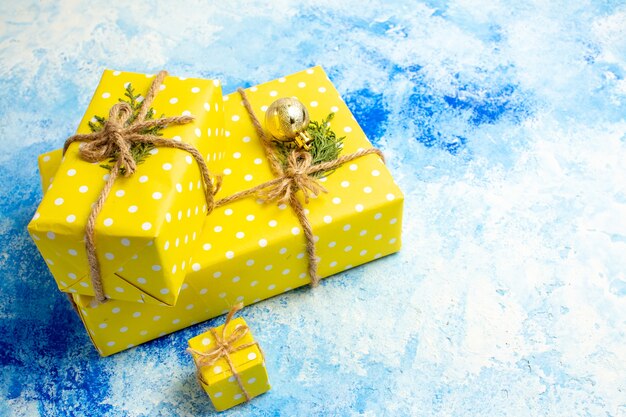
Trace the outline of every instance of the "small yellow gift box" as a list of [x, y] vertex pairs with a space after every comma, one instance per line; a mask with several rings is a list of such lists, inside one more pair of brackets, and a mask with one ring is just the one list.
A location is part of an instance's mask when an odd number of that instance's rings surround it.
[[[91, 296], [73, 294], [73, 300], [94, 344], [102, 355], [107, 356], [227, 312], [232, 305], [241, 302], [248, 305], [309, 283], [304, 237], [298, 221], [288, 207], [265, 203], [250, 197], [216, 208], [197, 235], [198, 245], [192, 253], [191, 270], [185, 280], [177, 303], [174, 307], [113, 300], [99, 306]], [[337, 169], [322, 182], [329, 192], [310, 201], [306, 208], [315, 236], [320, 276], [325, 277], [396, 252], [400, 249], [403, 196], [386, 167], [377, 155], [367, 155]], [[346, 135], [343, 153], [348, 154], [372, 146], [322, 69], [316, 67], [247, 90], [249, 99], [259, 116], [275, 98], [295, 95], [309, 107], [312, 120], [321, 120], [333, 111], [332, 129], [339, 134]], [[225, 168], [221, 196], [228, 196], [273, 177], [238, 92], [224, 97], [225, 125], [225, 142], [230, 150]], [[43, 184], [48, 184], [59, 163], [60, 152], [54, 151], [39, 157]]]
[[[96, 253], [105, 296], [111, 299], [174, 305], [185, 276], [193, 263], [191, 254], [206, 217], [205, 188], [198, 165], [189, 153], [183, 150], [159, 146], [139, 148], [137, 170], [131, 177], [117, 177], [95, 224]], [[94, 296], [85, 246], [85, 232], [87, 219], [110, 174], [105, 165], [112, 165], [111, 160], [93, 164], [82, 159], [78, 150], [86, 143], [73, 142], [69, 147], [28, 229], [61, 291]], [[151, 104], [153, 110], [149, 117], [193, 115], [196, 119], [191, 123], [166, 127], [160, 134], [164, 137], [190, 144], [198, 150], [213, 170], [223, 158], [224, 119], [220, 84], [216, 81], [168, 76], [164, 80]], [[139, 106], [154, 77], [142, 74], [105, 70], [78, 130], [78, 134], [89, 134], [102, 120], [94, 116], [109, 117], [109, 109], [123, 99]], [[44, 156], [41, 162], [45, 164], [48, 157]]]
[[222, 411], [249, 400], [268, 391], [270, 387], [262, 351], [254, 339], [248, 327], [242, 318], [233, 318], [234, 313], [243, 307], [241, 303], [232, 308], [227, 317], [224, 325], [214, 328], [189, 340], [189, 351], [192, 355], [196, 364], [199, 383], [209, 396], [216, 410]]

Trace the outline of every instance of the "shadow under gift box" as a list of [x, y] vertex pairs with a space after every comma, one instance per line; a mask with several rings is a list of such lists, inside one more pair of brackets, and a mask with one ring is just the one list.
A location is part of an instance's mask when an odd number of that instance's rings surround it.
[[[191, 264], [191, 254], [206, 218], [206, 202], [199, 167], [190, 154], [182, 150], [159, 147], [150, 151], [132, 176], [116, 180], [100, 214], [97, 218], [95, 229], [96, 247], [105, 295], [110, 299], [171, 305], [175, 304], [185, 276]], [[94, 296], [84, 244], [85, 226], [92, 206], [101, 192], [109, 172], [103, 165], [111, 162], [89, 163], [79, 157], [80, 142], [71, 144], [28, 227], [29, 231], [61, 291]], [[191, 114], [196, 118], [192, 123], [164, 128], [161, 133], [163, 137], [188, 143], [197, 148], [206, 159], [210, 169], [218, 166], [224, 156], [223, 150], [224, 122], [221, 87], [218, 81], [167, 76], [152, 103], [155, 118]], [[155, 77], [149, 75], [105, 70], [76, 133], [88, 133], [96, 115], [108, 118], [110, 108], [124, 97], [129, 82], [136, 94], [145, 94]]]
[[[309, 283], [304, 237], [299, 223], [290, 207], [263, 202], [251, 197], [218, 208], [210, 214], [198, 238], [199, 243], [193, 254], [194, 261], [182, 287], [178, 302], [174, 307], [118, 301], [97, 305], [91, 297], [74, 294], [73, 299], [92, 340], [102, 355], [109, 355], [225, 313], [235, 303], [251, 304]], [[328, 190], [305, 206], [315, 234], [320, 276], [325, 277], [398, 251], [400, 247], [403, 196], [385, 165], [377, 155], [367, 155], [337, 169], [320, 183]], [[258, 117], [263, 121], [264, 111], [275, 99], [286, 96], [295, 96], [307, 106], [314, 121], [320, 121], [331, 112], [336, 113], [331, 125], [338, 135], [345, 135], [343, 154], [350, 154], [361, 148], [371, 148], [370, 143], [321, 67], [314, 68], [247, 89], [248, 97]], [[224, 197], [274, 178], [238, 92], [224, 97], [225, 123], [229, 165], [224, 168], [223, 186], [217, 198]], [[54, 172], [54, 151], [42, 167], [42, 179], [45, 184]]]

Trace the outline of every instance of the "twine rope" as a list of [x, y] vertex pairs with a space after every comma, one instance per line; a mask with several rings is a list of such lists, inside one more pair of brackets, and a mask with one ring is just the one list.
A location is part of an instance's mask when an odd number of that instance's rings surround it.
[[215, 347], [211, 348], [206, 351], [200, 351], [190, 348], [186, 350], [192, 354], [195, 363], [198, 369], [198, 379], [206, 385], [208, 385], [207, 381], [203, 379], [201, 372], [202, 367], [211, 367], [221, 358], [225, 359], [230, 369], [246, 399], [246, 401], [250, 401], [251, 397], [245, 388], [243, 382], [232, 361], [230, 354], [256, 345], [261, 352], [260, 347], [256, 341], [236, 346], [234, 346], [249, 333], [249, 329], [247, 325], [237, 325], [234, 329], [231, 334], [227, 336], [227, 328], [235, 313], [243, 308], [243, 303], [238, 303], [232, 307], [228, 314], [220, 335], [214, 328], [209, 329], [215, 340]]
[[251, 105], [244, 90], [240, 87], [238, 90], [251, 121], [260, 140], [271, 168], [276, 178], [246, 190], [239, 192], [215, 202], [215, 207], [220, 207], [229, 203], [252, 195], [256, 195], [266, 202], [289, 203], [302, 228], [306, 242], [306, 250], [308, 258], [308, 272], [312, 287], [319, 285], [320, 278], [317, 273], [318, 263], [313, 230], [304, 208], [296, 194], [299, 189], [303, 192], [305, 204], [308, 204], [310, 198], [328, 192], [312, 174], [335, 169], [346, 163], [370, 154], [376, 154], [384, 161], [384, 157], [381, 151], [375, 148], [361, 149], [354, 153], [338, 157], [334, 160], [316, 164], [312, 164], [312, 157], [310, 153], [302, 150], [294, 150], [289, 153], [286, 167], [283, 168], [276, 151], [266, 134]]
[[200, 170], [203, 182], [208, 215], [215, 205], [214, 196], [221, 186], [221, 177], [216, 177], [214, 184], [205, 161], [199, 151], [193, 145], [154, 135], [142, 133], [148, 128], [188, 124], [194, 120], [194, 116], [178, 116], [153, 119], [145, 119], [154, 98], [157, 94], [160, 86], [167, 75], [167, 71], [160, 71], [153, 81], [142, 103], [136, 118], [128, 123], [132, 115], [132, 109], [128, 103], [122, 102], [113, 105], [109, 112], [109, 116], [101, 131], [85, 134], [77, 134], [70, 137], [64, 142], [63, 155], [73, 142], [82, 142], [79, 151], [80, 158], [88, 162], [99, 162], [117, 156], [117, 160], [112, 168], [104, 186], [90, 212], [85, 229], [85, 245], [92, 284], [97, 302], [102, 303], [107, 300], [102, 283], [100, 266], [96, 252], [95, 232], [96, 220], [118, 176], [129, 177], [136, 171], [137, 165], [130, 150], [133, 143], [148, 143], [158, 147], [165, 147], [178, 149], [188, 152], [196, 161]]

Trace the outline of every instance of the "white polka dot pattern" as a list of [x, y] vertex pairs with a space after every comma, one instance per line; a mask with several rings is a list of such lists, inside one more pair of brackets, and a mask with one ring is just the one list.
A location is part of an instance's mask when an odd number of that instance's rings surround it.
[[[171, 307], [145, 303], [114, 301], [107, 303], [121, 308], [121, 313], [114, 315], [109, 310], [90, 306], [91, 297], [73, 296], [81, 310], [81, 316], [88, 329], [93, 330], [92, 339], [105, 356], [120, 351], [130, 344], [137, 345], [166, 334], [221, 314], [238, 300], [250, 304], [277, 294], [308, 284], [307, 261], [304, 251], [304, 238], [298, 221], [287, 206], [281, 209], [275, 205], [258, 204], [253, 197], [218, 208], [208, 217], [202, 232], [197, 235], [196, 248], [186, 263], [188, 289], [181, 291], [176, 306]], [[399, 250], [402, 218], [402, 195], [384, 164], [374, 154], [357, 160], [336, 170], [324, 184], [329, 192], [311, 201], [307, 207], [315, 234], [320, 239], [316, 242], [320, 276], [325, 277], [392, 253]], [[319, 106], [310, 110], [314, 120], [323, 118], [333, 105], [338, 108], [332, 127], [340, 131], [341, 126], [350, 125], [353, 131], [345, 136], [345, 153], [371, 146], [336, 91], [319, 66], [312, 75], [304, 72], [286, 77], [284, 83], [274, 82], [258, 86], [256, 91], [247, 90], [255, 110], [272, 102], [269, 91], [276, 90], [282, 96], [298, 95], [302, 100], [318, 100]], [[228, 161], [231, 175], [223, 179], [223, 196], [273, 178], [237, 93], [231, 94], [224, 104], [227, 130], [231, 131], [231, 136], [224, 140], [241, 154], [240, 159]], [[171, 209], [171, 224], [178, 225], [177, 214], [183, 207]], [[255, 167], [253, 181], [245, 181], [244, 176], [251, 172], [251, 166]], [[159, 260], [154, 259], [147, 265], [160, 270]], [[170, 238], [168, 253], [175, 247], [175, 239]], [[141, 313], [141, 320], [127, 317], [136, 312]], [[153, 274], [137, 275], [150, 282]], [[237, 112], [241, 117], [234, 123], [230, 116]], [[307, 82], [306, 88], [298, 89], [297, 82]], [[100, 329], [97, 324], [108, 322], [109, 328]], [[254, 165], [256, 158], [262, 158], [263, 164]], [[341, 186], [342, 180], [351, 183], [347, 188]], [[119, 333], [121, 326], [128, 326], [128, 331]], [[54, 170], [44, 178], [44, 183], [54, 174]], [[184, 247], [184, 235], [180, 239], [180, 247]], [[107, 346], [107, 341], [116, 341], [114, 346]], [[389, 201], [386, 194], [392, 194], [396, 197]], [[242, 141], [242, 137], [251, 137], [249, 142]], [[81, 246], [74, 246], [73, 250], [82, 251]], [[324, 94], [318, 91], [319, 86], [325, 88]], [[151, 319], [155, 316], [162, 317], [157, 322]], [[159, 295], [159, 286], [152, 294]], [[40, 239], [48, 239], [44, 234], [40, 234]], [[155, 245], [161, 249], [164, 241]], [[187, 311], [188, 304], [196, 306]], [[124, 201], [128, 193], [118, 199]], [[368, 175], [375, 170], [378, 175]], [[130, 261], [124, 268], [132, 267]], [[357, 169], [349, 169], [352, 163]]]

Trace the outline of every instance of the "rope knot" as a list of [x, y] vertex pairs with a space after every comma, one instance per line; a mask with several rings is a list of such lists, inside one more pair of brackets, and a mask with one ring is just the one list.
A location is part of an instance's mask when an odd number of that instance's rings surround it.
[[289, 202], [298, 190], [302, 191], [306, 203], [308, 204], [310, 197], [316, 197], [322, 192], [326, 193], [327, 191], [318, 181], [317, 179], [311, 176], [314, 167], [312, 163], [312, 157], [310, 153], [305, 151], [293, 151], [288, 155], [287, 162], [287, 166], [283, 171], [276, 184], [269, 188], [262, 196], [267, 201], [276, 201], [280, 203], [285, 203]]
[[128, 103], [123, 102], [115, 104], [110, 110], [109, 115], [101, 131], [95, 133], [91, 141], [86, 142], [82, 144], [79, 151], [79, 155], [85, 160], [89, 162], [97, 162], [117, 156], [119, 163], [118, 169], [127, 177], [133, 174], [136, 169], [136, 163], [131, 152], [131, 140], [135, 132], [127, 124], [132, 115], [132, 109]]
[[301, 151], [299, 152], [291, 152], [288, 157], [288, 165], [285, 171], [285, 175], [293, 178], [300, 177], [307, 175], [307, 171], [311, 166], [312, 161], [312, 157], [310, 153]]

